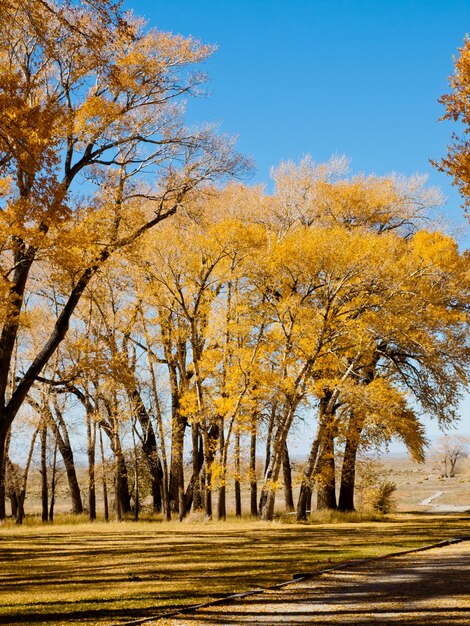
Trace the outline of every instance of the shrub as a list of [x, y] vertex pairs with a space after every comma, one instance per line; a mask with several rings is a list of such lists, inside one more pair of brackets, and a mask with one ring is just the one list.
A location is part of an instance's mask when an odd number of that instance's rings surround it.
[[373, 490], [371, 503], [373, 510], [383, 514], [387, 514], [395, 510], [396, 506], [394, 495], [396, 491], [397, 487], [395, 483], [391, 481], [383, 481]]

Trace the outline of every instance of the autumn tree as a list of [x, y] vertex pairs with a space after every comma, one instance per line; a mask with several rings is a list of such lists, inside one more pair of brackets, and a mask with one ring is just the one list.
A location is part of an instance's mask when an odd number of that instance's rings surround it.
[[454, 61], [454, 70], [449, 79], [450, 93], [441, 96], [439, 102], [445, 106], [445, 113], [441, 119], [454, 121], [459, 123], [459, 131], [452, 134], [452, 142], [448, 147], [448, 154], [438, 162], [432, 161], [439, 169], [452, 177], [453, 183], [459, 190], [462, 196], [464, 205], [467, 209], [470, 205], [470, 142], [468, 138], [470, 131], [470, 99], [469, 95], [470, 83], [470, 40], [467, 36]]
[[[205, 77], [190, 67], [205, 60], [213, 49], [191, 39], [147, 29], [142, 21], [120, 11], [120, 2], [89, 0], [83, 3], [38, 0], [20, 1], [1, 2], [0, 34], [0, 101], [1, 119], [0, 148], [1, 210], [0, 216], [2, 296], [0, 343], [0, 468], [4, 468], [4, 454], [8, 431], [35, 380], [64, 338], [73, 313], [89, 282], [108, 258], [176, 211], [201, 182], [239, 171], [246, 163], [232, 153], [230, 143], [216, 136], [209, 127], [190, 131], [183, 126], [181, 96], [194, 94]], [[35, 289], [31, 279], [36, 266], [48, 258], [69, 282], [58, 313], [42, 346], [14, 371], [14, 347], [21, 341], [20, 326], [25, 297]], [[0, 515], [4, 516], [2, 488]], [[152, 166], [152, 179], [145, 173]]]
[[[307, 474], [315, 473], [321, 479], [320, 492], [326, 475], [332, 505], [335, 505], [333, 440], [339, 435], [340, 420], [337, 411], [342, 404], [340, 397], [345, 375], [357, 381], [362, 368], [380, 369], [371, 378], [396, 375], [393, 384], [397, 394], [414, 393], [426, 411], [444, 422], [454, 419], [460, 391], [465, 384], [468, 361], [466, 304], [469, 300], [465, 257], [459, 255], [455, 243], [438, 233], [416, 232], [428, 223], [427, 210], [439, 202], [439, 194], [423, 186], [424, 178], [356, 176], [345, 179], [345, 163], [341, 160], [318, 166], [307, 158], [298, 166], [288, 162], [274, 172], [277, 185], [265, 223], [284, 241], [295, 240], [294, 251], [301, 256], [305, 268], [311, 256], [302, 243], [322, 231], [334, 241], [331, 268], [323, 270], [332, 286], [336, 280], [342, 289], [350, 288], [350, 296], [338, 291], [339, 307], [333, 303], [328, 309], [339, 317], [331, 320], [331, 328], [340, 330], [330, 348], [330, 354], [335, 355], [338, 365], [326, 367], [321, 359], [311, 374], [315, 379], [320, 408], [320, 430], [313, 442]], [[422, 438], [419, 425], [408, 430], [404, 425], [416, 423], [411, 410], [404, 408], [395, 414], [403, 417], [401, 433], [420, 456], [419, 443]], [[288, 280], [298, 292], [305, 279], [283, 259], [282, 271], [288, 270]], [[347, 260], [347, 254], [351, 254], [351, 267], [342, 279], [342, 259]], [[325, 263], [329, 257], [318, 243], [314, 249]], [[390, 426], [394, 423], [400, 434], [400, 419], [391, 419]], [[385, 406], [381, 418], [387, 424]], [[324, 467], [319, 464], [322, 458], [329, 461]], [[320, 275], [315, 285], [322, 287]], [[357, 427], [358, 415], [353, 419]], [[410, 317], [410, 326], [404, 323]]]

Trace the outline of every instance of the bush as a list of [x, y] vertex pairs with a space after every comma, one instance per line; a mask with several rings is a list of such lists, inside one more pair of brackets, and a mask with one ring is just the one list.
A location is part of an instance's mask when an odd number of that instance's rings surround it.
[[391, 481], [384, 481], [378, 485], [374, 491], [371, 504], [374, 511], [384, 514], [387, 514], [395, 510], [396, 506], [394, 495], [397, 488], [396, 484]]
[[366, 458], [359, 461], [358, 466], [358, 479], [356, 489], [356, 503], [357, 509], [361, 512], [374, 512], [383, 515], [387, 514], [395, 510], [396, 504], [394, 496], [397, 488], [396, 484], [386, 476], [391, 473], [386, 470], [382, 463], [374, 459]]

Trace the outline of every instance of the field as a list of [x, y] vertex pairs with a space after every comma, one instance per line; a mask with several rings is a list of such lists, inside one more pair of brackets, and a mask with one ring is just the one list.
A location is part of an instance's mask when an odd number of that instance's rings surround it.
[[[406, 458], [389, 458], [383, 460], [383, 465], [388, 473], [388, 477], [396, 483], [397, 487], [396, 498], [398, 511], [413, 511], [444, 512], [470, 510], [470, 464], [468, 458], [458, 464], [456, 476], [449, 478], [443, 478], [440, 466], [431, 460], [421, 464], [414, 463]], [[429, 504], [420, 504], [433, 496], [435, 496]]]
[[[313, 570], [335, 562], [385, 554], [436, 542], [444, 539], [470, 534], [470, 515], [456, 511], [470, 510], [469, 466], [463, 463], [455, 478], [443, 478], [433, 462], [417, 465], [403, 458], [384, 458], [381, 470], [383, 477], [396, 483], [396, 513], [379, 521], [361, 521], [361, 516], [317, 516], [311, 524], [294, 524], [294, 516], [281, 515], [278, 521], [268, 524], [249, 519], [206, 522], [199, 516], [191, 516], [182, 523], [166, 523], [157, 518], [152, 521], [88, 524], [85, 517], [76, 519], [63, 513], [68, 507], [68, 499], [61, 497], [55, 525], [42, 526], [37, 515], [30, 515], [20, 529], [10, 521], [0, 527], [0, 624], [110, 624], [157, 615], [163, 611], [291, 579], [294, 573]], [[34, 476], [26, 511], [33, 513], [40, 511], [36, 482]], [[279, 512], [283, 504], [282, 490], [277, 500]]]
[[385, 554], [436, 542], [442, 539], [470, 534], [470, 517], [463, 515], [398, 515], [388, 520], [375, 522], [300, 525], [278, 522], [267, 524], [255, 521], [203, 522], [194, 519], [183, 523], [139, 522], [76, 524], [46, 526], [0, 527], [0, 623], [17, 624], [110, 624], [159, 614], [163, 610], [207, 600], [231, 593], [265, 586], [290, 579], [294, 573], [313, 570], [335, 562]]

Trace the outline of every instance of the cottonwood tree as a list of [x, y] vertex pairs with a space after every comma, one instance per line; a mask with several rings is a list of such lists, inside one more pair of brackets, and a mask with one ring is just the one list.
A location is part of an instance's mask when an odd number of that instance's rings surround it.
[[[241, 170], [246, 163], [232, 153], [231, 145], [207, 128], [191, 131], [184, 128], [179, 96], [193, 94], [204, 77], [191, 71], [191, 66], [205, 60], [213, 49], [194, 40], [146, 29], [141, 20], [122, 13], [117, 2], [56, 3], [48, 0], [13, 1], [1, 2], [0, 19], [0, 184], [1, 287], [2, 297], [0, 343], [0, 468], [4, 468], [4, 451], [8, 432], [34, 381], [65, 337], [72, 315], [90, 280], [107, 259], [175, 212], [192, 190], [205, 180]], [[48, 258], [58, 267], [65, 265], [71, 280], [59, 312], [42, 347], [17, 372], [13, 371], [14, 353], [17, 344], [25, 296], [35, 290], [31, 280], [35, 265]], [[4, 517], [3, 488], [0, 499], [0, 517]], [[146, 174], [146, 166], [152, 166], [152, 180]]]
[[[426, 211], [440, 200], [434, 190], [423, 189], [424, 178], [417, 177], [407, 180], [396, 177], [381, 178], [358, 176], [351, 179], [339, 178], [344, 172], [344, 163], [336, 160], [326, 166], [317, 166], [307, 158], [298, 167], [291, 163], [284, 164], [274, 174], [278, 188], [272, 202], [269, 224], [285, 241], [297, 231], [299, 240], [305, 237], [303, 229], [335, 228], [342, 232], [338, 240], [343, 242], [344, 232], [355, 231], [358, 238], [365, 237], [355, 245], [366, 252], [372, 240], [381, 252], [357, 277], [358, 295], [351, 300], [350, 311], [357, 314], [346, 335], [357, 333], [352, 345], [363, 345], [372, 355], [379, 346], [383, 353], [389, 345], [388, 364], [395, 366], [395, 384], [413, 393], [422, 400], [424, 409], [444, 421], [453, 420], [460, 390], [465, 383], [468, 352], [466, 341], [467, 321], [465, 311], [468, 294], [465, 257], [459, 257], [455, 244], [439, 234], [423, 233], [412, 237], [426, 222]], [[332, 413], [337, 409], [339, 391], [327, 380], [326, 389], [331, 401], [326, 402], [327, 417], [320, 437], [313, 441], [313, 456], [310, 471], [314, 471], [315, 460], [325, 456], [332, 462], [334, 457], [332, 443], [337, 433], [337, 420]], [[403, 342], [402, 357], [409, 360], [408, 367], [398, 370], [398, 341]], [[415, 313], [425, 322], [422, 329], [416, 316], [413, 326], [407, 326], [402, 322]], [[406, 282], [413, 276], [420, 279], [421, 294], [414, 293], [412, 284]], [[331, 349], [334, 354], [343, 354], [348, 369], [348, 356], [344, 344]], [[387, 307], [396, 322], [388, 330], [385, 323]], [[359, 282], [369, 274], [371, 280], [361, 293]], [[335, 249], [339, 262], [344, 248], [343, 243]], [[433, 306], [435, 299], [442, 308], [440, 314]], [[412, 338], [413, 327], [422, 336]], [[439, 249], [443, 252], [441, 262], [437, 262]], [[330, 442], [322, 452], [321, 447], [326, 445], [325, 432]], [[405, 369], [411, 377], [406, 386]], [[335, 479], [331, 466], [326, 473]], [[427, 314], [422, 318], [420, 312], [427, 307]], [[320, 368], [320, 376], [324, 376], [325, 366]], [[353, 378], [361, 370], [353, 370]], [[429, 247], [430, 253], [428, 257], [424, 253]], [[349, 366], [355, 357], [349, 356]], [[413, 242], [405, 249], [409, 239]]]
[[458, 462], [467, 457], [470, 445], [470, 438], [460, 435], [446, 435], [440, 437], [432, 451], [434, 459], [439, 465], [443, 477], [447, 478], [451, 478], [455, 476]]
[[470, 40], [467, 36], [454, 61], [454, 71], [449, 78], [450, 93], [443, 95], [438, 102], [444, 105], [446, 111], [441, 119], [459, 122], [460, 131], [452, 134], [452, 142], [448, 147], [448, 154], [438, 162], [433, 161], [434, 165], [451, 176], [453, 180], [453, 184], [457, 186], [462, 196], [464, 205], [467, 210], [470, 205], [470, 142], [468, 137], [470, 132], [470, 98], [469, 94], [470, 80]]

